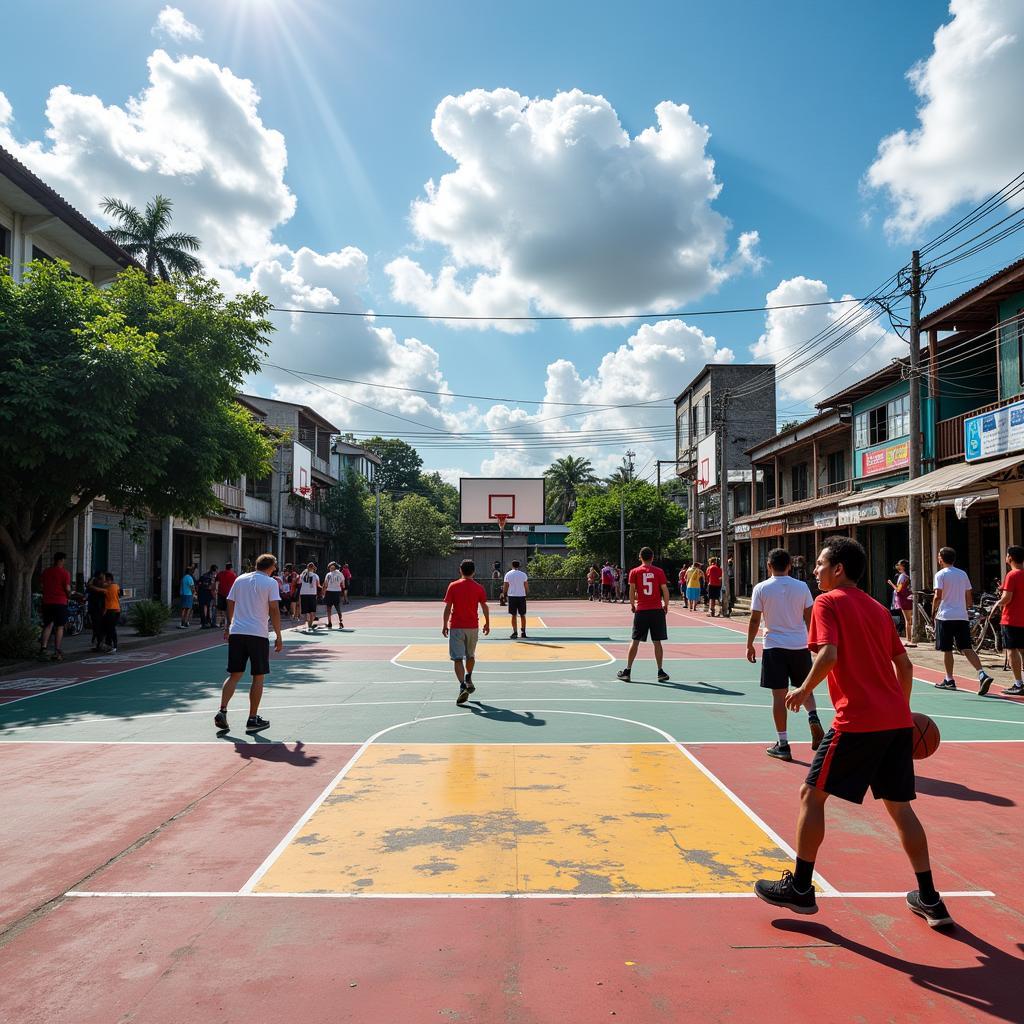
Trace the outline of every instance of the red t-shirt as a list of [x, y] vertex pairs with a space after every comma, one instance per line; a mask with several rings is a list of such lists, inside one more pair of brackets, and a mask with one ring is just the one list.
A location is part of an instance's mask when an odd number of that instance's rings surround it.
[[52, 565], [42, 572], [40, 578], [43, 604], [58, 605], [66, 605], [68, 601], [68, 594], [66, 588], [70, 587], [71, 580], [70, 573], [64, 568], [56, 565]]
[[888, 610], [866, 593], [855, 587], [841, 587], [820, 595], [814, 602], [808, 636], [808, 646], [813, 652], [830, 643], [837, 648], [838, 660], [828, 675], [828, 686], [835, 713], [833, 727], [840, 731], [865, 732], [912, 727], [911, 709], [896, 675], [892, 660], [905, 651]]
[[721, 586], [723, 577], [723, 572], [721, 567], [717, 565], [710, 565], [706, 571], [706, 576], [707, 584], [712, 587]]
[[486, 603], [487, 596], [483, 587], [473, 579], [463, 577], [450, 583], [445, 594], [445, 603], [453, 605], [449, 624], [451, 628], [464, 629], [477, 629], [479, 625], [478, 610], [479, 603]]
[[1013, 597], [1010, 604], [1003, 608], [1001, 615], [1001, 624], [1016, 627], [1024, 627], [1024, 570], [1012, 569], [1006, 575], [1003, 581], [1001, 589], [1012, 593]]
[[225, 569], [220, 571], [217, 575], [218, 595], [226, 598], [230, 591], [233, 584], [238, 575], [232, 570]]
[[646, 565], [642, 564], [629, 571], [629, 584], [635, 587], [636, 595], [636, 607], [637, 611], [655, 610], [663, 607], [661, 591], [661, 585], [667, 585], [667, 579], [662, 569], [654, 565]]

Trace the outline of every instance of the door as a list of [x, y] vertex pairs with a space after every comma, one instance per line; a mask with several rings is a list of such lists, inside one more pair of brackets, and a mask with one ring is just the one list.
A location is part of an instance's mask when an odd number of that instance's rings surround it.
[[89, 570], [91, 574], [109, 569], [109, 530], [95, 527], [92, 530], [92, 563]]

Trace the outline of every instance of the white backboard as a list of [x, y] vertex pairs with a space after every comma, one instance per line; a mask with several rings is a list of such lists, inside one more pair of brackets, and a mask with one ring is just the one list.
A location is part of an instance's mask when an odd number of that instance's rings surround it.
[[506, 514], [508, 524], [543, 524], [545, 520], [545, 478], [460, 478], [460, 518], [463, 525], [485, 524], [496, 521], [498, 514]]
[[713, 432], [698, 442], [696, 475], [697, 493], [701, 494], [717, 485], [716, 433]]
[[292, 493], [300, 497], [309, 498], [311, 494], [312, 483], [311, 474], [311, 462], [312, 454], [310, 450], [300, 443], [293, 442], [292, 488]]

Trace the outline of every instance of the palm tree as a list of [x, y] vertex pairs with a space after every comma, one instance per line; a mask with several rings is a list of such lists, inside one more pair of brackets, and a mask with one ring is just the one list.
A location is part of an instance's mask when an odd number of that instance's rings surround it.
[[574, 457], [570, 455], [555, 460], [545, 472], [547, 483], [547, 496], [549, 511], [555, 521], [563, 523], [568, 521], [574, 513], [577, 502], [577, 492], [580, 487], [597, 483], [590, 459]]
[[118, 221], [120, 226], [107, 229], [108, 236], [131, 256], [142, 262], [151, 281], [158, 276], [164, 281], [169, 281], [172, 270], [186, 276], [197, 274], [203, 269], [200, 261], [191, 254], [199, 250], [201, 243], [196, 236], [179, 232], [168, 233], [173, 204], [169, 198], [157, 194], [146, 206], [144, 212], [119, 199], [104, 196], [102, 207], [104, 213]]
[[633, 473], [631, 464], [624, 458], [621, 464], [604, 480], [605, 484], [612, 486], [627, 484], [631, 483], [633, 479]]

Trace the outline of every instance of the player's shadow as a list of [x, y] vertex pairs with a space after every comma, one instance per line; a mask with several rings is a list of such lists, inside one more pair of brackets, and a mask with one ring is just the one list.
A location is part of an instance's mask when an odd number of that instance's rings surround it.
[[[1024, 959], [1002, 950], [960, 925], [943, 934], [951, 942], [958, 942], [978, 952], [978, 964], [967, 967], [948, 967], [915, 962], [865, 945], [834, 930], [827, 925], [784, 919], [772, 921], [775, 928], [832, 943], [879, 965], [904, 974], [914, 984], [936, 997], [955, 1000], [990, 1019], [998, 1019], [1017, 1024], [1022, 1020], [1020, 989], [1020, 980], [1024, 975]], [[1024, 944], [1017, 943], [1017, 949], [1024, 953]]]
[[712, 684], [698, 681], [695, 685], [671, 681], [663, 682], [641, 680], [634, 678], [630, 680], [630, 685], [640, 685], [697, 693], [725, 696], [744, 696], [745, 692], [731, 690]]
[[1001, 807], [1009, 807], [1016, 806], [1015, 802], [1007, 797], [983, 791], [977, 790], [958, 782], [937, 779], [916, 775], [916, 786], [918, 793], [960, 800], [970, 802], [980, 802]]
[[497, 722], [530, 726], [543, 726], [547, 724], [546, 720], [537, 717], [531, 712], [517, 712], [507, 709], [488, 705], [480, 701], [473, 701], [466, 705], [471, 712], [479, 717]]
[[260, 741], [248, 742], [223, 734], [223, 738], [233, 743], [236, 754], [243, 759], [286, 764], [296, 767], [310, 767], [318, 763], [320, 756], [307, 754], [303, 741], [297, 741], [291, 746], [285, 743]]

